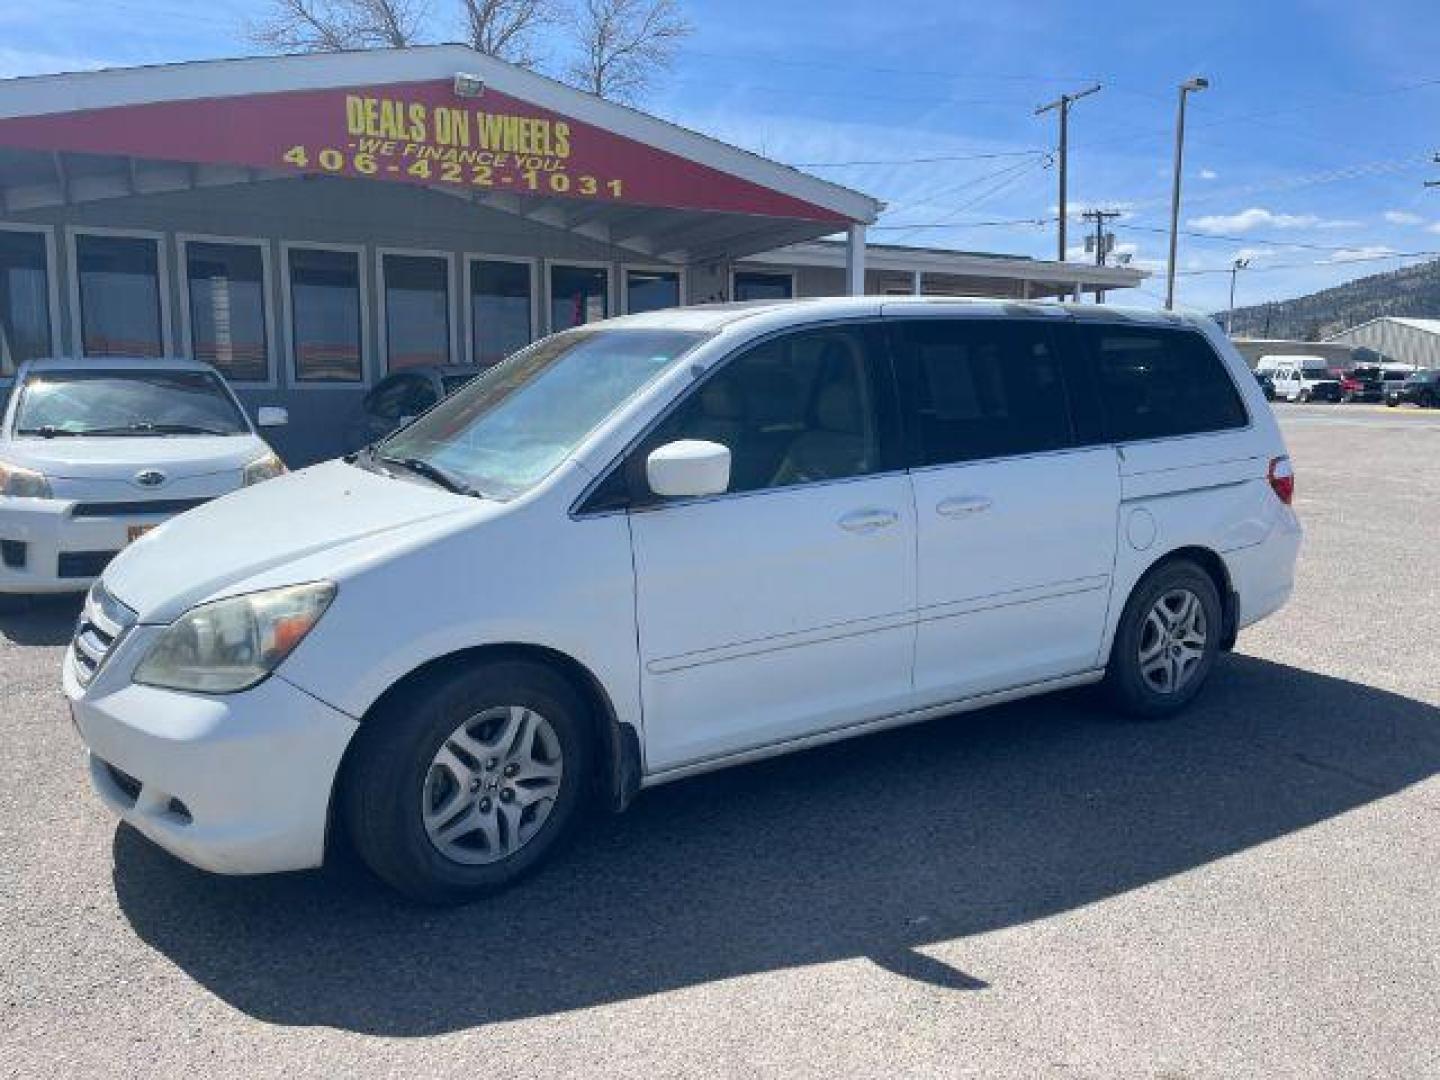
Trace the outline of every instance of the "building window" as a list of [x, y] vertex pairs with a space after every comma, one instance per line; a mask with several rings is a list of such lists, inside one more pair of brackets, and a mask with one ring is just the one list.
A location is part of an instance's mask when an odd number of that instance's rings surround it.
[[632, 270], [626, 270], [626, 296], [627, 312], [634, 314], [676, 307], [681, 305], [680, 275], [678, 271]]
[[606, 318], [609, 313], [609, 274], [607, 268], [555, 265], [550, 268], [550, 330], [558, 331]]
[[158, 241], [148, 238], [82, 234], [75, 236], [75, 246], [81, 321], [81, 351], [83, 356], [159, 357], [165, 353], [164, 342]]
[[343, 383], [362, 381], [362, 308], [360, 258], [357, 252], [296, 248], [289, 251], [288, 263], [295, 372], [296, 381]]
[[534, 336], [532, 322], [531, 267], [517, 262], [476, 260], [470, 263], [469, 280], [473, 363], [483, 366], [491, 366], [530, 342]]
[[389, 371], [424, 365], [444, 365], [450, 361], [450, 321], [449, 258], [442, 256], [414, 255], [386, 253], [381, 256], [384, 296], [386, 364]]
[[269, 378], [269, 349], [263, 248], [254, 244], [188, 242], [184, 247], [192, 357], [215, 366], [231, 381], [262, 382]]
[[734, 299], [738, 301], [781, 300], [793, 298], [793, 280], [790, 274], [749, 271], [736, 271], [734, 275]]
[[49, 274], [46, 239], [42, 233], [0, 230], [0, 377], [13, 376], [18, 365], [27, 360], [50, 355], [52, 351], [49, 293]]

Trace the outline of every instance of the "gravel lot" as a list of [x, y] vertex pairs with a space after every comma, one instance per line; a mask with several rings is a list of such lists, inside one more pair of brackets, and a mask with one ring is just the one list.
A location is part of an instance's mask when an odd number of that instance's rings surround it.
[[190, 870], [114, 823], [88, 789], [55, 674], [76, 605], [52, 603], [0, 621], [0, 1070], [12, 1076], [374, 1075], [575, 1077], [672, 1075], [1193, 1077], [1440, 1076], [1440, 413], [1347, 406], [1279, 406], [1299, 472], [1299, 510], [1309, 530], [1296, 599], [1281, 615], [1245, 634], [1197, 706], [1181, 720], [1149, 727], [1115, 720], [1089, 695], [1068, 695], [939, 722], [659, 789], [621, 818], [598, 821], [552, 869], [494, 902], [447, 913], [406, 908], [349, 865], [272, 879], [221, 879]]

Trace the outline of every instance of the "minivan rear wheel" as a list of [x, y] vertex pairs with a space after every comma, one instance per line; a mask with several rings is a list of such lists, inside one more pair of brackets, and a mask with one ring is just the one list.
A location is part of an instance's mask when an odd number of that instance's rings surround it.
[[1218, 592], [1208, 573], [1189, 560], [1176, 560], [1152, 570], [1135, 588], [1121, 616], [1106, 675], [1106, 687], [1115, 705], [1133, 716], [1147, 720], [1170, 715], [1185, 707], [1199, 693], [1213, 666], [1223, 634], [1223, 614]]
[[497, 661], [451, 672], [396, 695], [364, 723], [345, 781], [344, 803], [347, 831], [363, 861], [383, 880], [414, 899], [435, 904], [463, 903], [506, 887], [536, 868], [571, 832], [579, 816], [590, 776], [591, 740], [585, 705], [566, 680], [544, 666], [522, 661]]

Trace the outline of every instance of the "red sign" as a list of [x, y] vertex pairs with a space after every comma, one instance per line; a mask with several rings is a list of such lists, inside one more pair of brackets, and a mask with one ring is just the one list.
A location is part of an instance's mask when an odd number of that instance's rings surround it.
[[245, 166], [537, 196], [841, 222], [845, 216], [680, 156], [535, 106], [489, 88], [476, 98], [457, 98], [448, 79], [368, 87], [285, 92], [129, 105], [0, 120], [0, 146], [117, 155], [185, 162]]

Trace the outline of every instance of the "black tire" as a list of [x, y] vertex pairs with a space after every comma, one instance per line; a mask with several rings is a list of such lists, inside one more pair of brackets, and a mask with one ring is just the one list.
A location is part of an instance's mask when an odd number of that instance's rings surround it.
[[[498, 660], [455, 671], [424, 682], [384, 703], [362, 726], [344, 777], [343, 806], [347, 831], [358, 855], [377, 876], [412, 899], [438, 905], [466, 903], [507, 887], [535, 869], [572, 833], [592, 788], [593, 743], [591, 721], [586, 704], [565, 679], [546, 666], [524, 661]], [[485, 710], [504, 706], [522, 706], [545, 717], [559, 742], [564, 769], [548, 815], [519, 849], [493, 863], [467, 864], [445, 856], [427, 834], [422, 814], [422, 799], [433, 758], [461, 724]]]
[[1437, 403], [1437, 398], [1432, 392], [1427, 391], [1419, 396], [1418, 404], [1422, 407], [1427, 408], [1434, 408]]
[[[1176, 559], [1154, 568], [1137, 584], [1125, 606], [1118, 625], [1104, 684], [1113, 704], [1136, 719], [1157, 719], [1172, 715], [1187, 706], [1202, 689], [1213, 667], [1223, 633], [1223, 610], [1218, 592], [1211, 577], [1197, 564], [1185, 559]], [[1206, 626], [1203, 654], [1176, 691], [1164, 692], [1155, 689], [1142, 673], [1140, 659], [1141, 640], [1146, 631], [1146, 620], [1160, 598], [1183, 589], [1194, 595], [1202, 607]]]
[[1301, 389], [1298, 394], [1297, 399], [1299, 403], [1309, 403], [1311, 400], [1311, 392], [1305, 389]]
[[1398, 399], [1391, 397], [1387, 397], [1386, 402], [1387, 407], [1395, 407], [1399, 405]]

